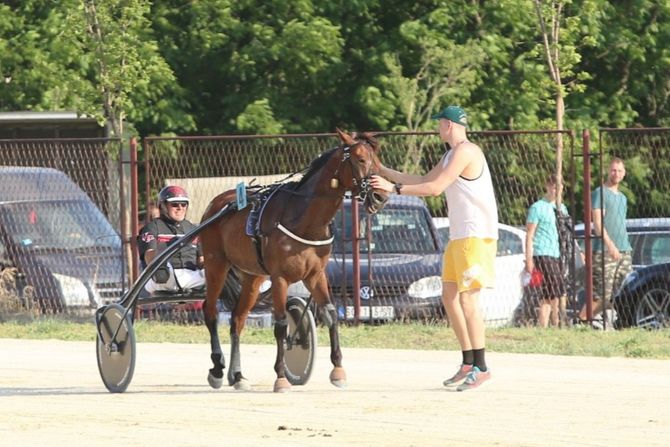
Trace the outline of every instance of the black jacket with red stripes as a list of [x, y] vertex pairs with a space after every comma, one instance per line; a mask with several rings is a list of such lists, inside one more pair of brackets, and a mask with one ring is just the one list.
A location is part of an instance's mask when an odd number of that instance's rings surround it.
[[[175, 222], [162, 216], [152, 220], [141, 229], [137, 238], [139, 254], [143, 265], [147, 265], [144, 258], [146, 251], [152, 249], [160, 253], [162, 252], [179, 237], [187, 233], [193, 229], [195, 225], [186, 219], [180, 222]], [[175, 270], [182, 268], [193, 270], [198, 269], [198, 265], [197, 260], [202, 254], [199, 244], [199, 238], [197, 235], [190, 243], [175, 253], [169, 260]]]

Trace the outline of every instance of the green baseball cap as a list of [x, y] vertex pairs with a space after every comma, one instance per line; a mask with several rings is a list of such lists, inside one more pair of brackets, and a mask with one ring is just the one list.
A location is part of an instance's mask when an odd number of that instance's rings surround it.
[[437, 120], [442, 119], [446, 119], [463, 126], [467, 128], [468, 126], [467, 119], [467, 115], [461, 107], [452, 105], [445, 108], [441, 111], [430, 118]]

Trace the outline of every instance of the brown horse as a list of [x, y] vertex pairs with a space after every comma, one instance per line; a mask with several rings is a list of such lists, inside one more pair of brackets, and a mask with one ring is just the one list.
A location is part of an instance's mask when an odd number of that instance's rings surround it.
[[[258, 226], [261, 236], [259, 250], [254, 245], [254, 240], [244, 232], [250, 207], [226, 214], [217, 222], [204, 229], [200, 235], [204, 257], [207, 294], [205, 305], [205, 322], [210, 334], [213, 368], [209, 370], [208, 382], [214, 389], [222, 386], [225, 363], [218, 336], [216, 303], [230, 268], [234, 266], [240, 271], [242, 287], [239, 300], [232, 312], [231, 323], [231, 362], [227, 381], [237, 389], [249, 389], [249, 383], [242, 375], [240, 363], [240, 336], [247, 317], [256, 302], [261, 284], [270, 276], [272, 284], [274, 330], [277, 346], [275, 392], [288, 391], [291, 386], [285, 375], [284, 357], [287, 334], [287, 289], [290, 284], [302, 280], [319, 308], [329, 329], [332, 362], [334, 367], [330, 374], [330, 382], [339, 387], [347, 385], [339, 342], [336, 310], [330, 299], [328, 283], [325, 270], [331, 251], [329, 225], [342, 202], [346, 190], [361, 198], [369, 212], [374, 213], [383, 207], [388, 197], [384, 191], [370, 191], [368, 178], [379, 171], [378, 144], [371, 134], [350, 135], [337, 129], [342, 145], [326, 152], [313, 161], [301, 180], [281, 187], [270, 197], [264, 207]], [[235, 199], [235, 191], [227, 191], [214, 198], [203, 215], [201, 222], [212, 216]]]

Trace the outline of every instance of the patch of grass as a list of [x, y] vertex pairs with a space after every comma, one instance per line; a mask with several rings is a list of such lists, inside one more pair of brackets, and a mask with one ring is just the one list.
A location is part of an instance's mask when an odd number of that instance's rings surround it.
[[[487, 350], [494, 352], [550, 354], [557, 355], [581, 355], [586, 356], [670, 359], [670, 330], [654, 331], [631, 329], [619, 331], [597, 331], [584, 326], [565, 329], [514, 328], [487, 329]], [[340, 339], [343, 347], [354, 347], [396, 349], [440, 350], [460, 350], [457, 340], [451, 328], [444, 324], [430, 324], [409, 323], [403, 324], [365, 325], [356, 326], [340, 325]], [[95, 341], [97, 329], [92, 321], [81, 323], [66, 322], [58, 319], [38, 319], [31, 321], [9, 321], [0, 323], [0, 338], [54, 339], [86, 341]], [[134, 324], [137, 342], [176, 343], [209, 343], [209, 333], [204, 325], [185, 325], [163, 322], [139, 321]], [[247, 327], [241, 336], [244, 344], [275, 344], [272, 328]], [[321, 326], [317, 329], [319, 346], [329, 346], [328, 330]], [[225, 344], [230, 343], [229, 326], [219, 326], [220, 341]]]

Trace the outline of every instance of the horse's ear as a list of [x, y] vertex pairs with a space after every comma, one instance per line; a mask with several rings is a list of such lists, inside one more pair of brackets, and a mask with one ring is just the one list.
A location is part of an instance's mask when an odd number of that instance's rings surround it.
[[355, 141], [354, 140], [350, 135], [345, 132], [344, 132], [338, 128], [336, 128], [336, 132], [337, 132], [342, 142], [347, 145], [353, 145]]
[[359, 136], [360, 139], [363, 139], [367, 141], [372, 145], [374, 150], [378, 150], [379, 146], [379, 145], [378, 141], [376, 137], [376, 133], [370, 132], [362, 132]]

